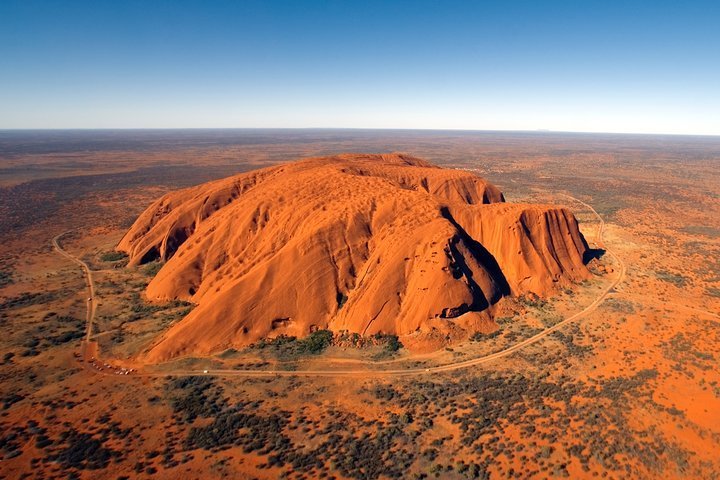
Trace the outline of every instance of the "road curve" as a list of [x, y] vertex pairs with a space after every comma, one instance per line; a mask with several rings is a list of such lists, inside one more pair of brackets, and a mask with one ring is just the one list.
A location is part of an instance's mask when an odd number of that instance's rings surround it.
[[87, 302], [86, 325], [86, 329], [85, 342], [91, 341], [92, 329], [96, 308], [95, 287], [92, 272], [88, 265], [80, 259], [63, 250], [59, 243], [60, 238], [70, 232], [66, 231], [58, 235], [52, 239], [52, 243], [55, 250], [63, 256], [81, 267], [84, 272], [88, 289], [89, 295]]
[[[587, 207], [600, 221], [595, 243], [605, 249], [605, 253], [613, 257], [620, 267], [617, 276], [592, 303], [582, 310], [531, 337], [500, 351], [480, 357], [449, 364], [437, 366], [403, 369], [369, 370], [226, 370], [177, 370], [165, 372], [136, 372], [131, 376], [150, 377], [189, 376], [205, 376], [276, 377], [280, 376], [329, 377], [354, 376], [399, 376], [422, 375], [454, 371], [484, 364], [506, 357], [541, 340], [572, 322], [584, 317], [593, 312], [623, 280], [626, 274], [626, 265], [615, 253], [604, 244], [603, 237], [605, 226], [604, 220], [592, 206], [570, 195], [563, 195]], [[58, 240], [66, 232], [53, 238], [53, 245], [60, 254], [81, 266], [86, 275], [91, 298], [88, 302], [88, 323], [85, 342], [86, 350], [91, 338], [92, 323], [95, 313], [94, 283], [91, 270], [85, 262], [71, 255], [60, 247]], [[99, 374], [114, 375], [110, 372], [88, 369]], [[368, 365], [382, 363], [368, 361]], [[401, 360], [412, 361], [411, 358]]]

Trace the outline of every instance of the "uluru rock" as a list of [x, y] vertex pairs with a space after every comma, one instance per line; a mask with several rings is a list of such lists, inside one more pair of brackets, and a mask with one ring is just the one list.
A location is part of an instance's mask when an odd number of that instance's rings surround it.
[[187, 317], [170, 328], [147, 352], [147, 361], [160, 361], [187, 354], [207, 354], [252, 343], [262, 338], [282, 334], [304, 336], [318, 327], [369, 334], [380, 332], [402, 335], [416, 334], [446, 321], [468, 329], [492, 316], [492, 307], [504, 296], [531, 293], [542, 295], [590, 276], [582, 260], [588, 247], [571, 212], [564, 208], [506, 203], [498, 188], [472, 173], [438, 167], [405, 154], [347, 155], [303, 160], [246, 173], [167, 194], [150, 206], [137, 220], [117, 246], [129, 255], [131, 266], [157, 260], [166, 261], [145, 292], [150, 300], [184, 299], [198, 304]]

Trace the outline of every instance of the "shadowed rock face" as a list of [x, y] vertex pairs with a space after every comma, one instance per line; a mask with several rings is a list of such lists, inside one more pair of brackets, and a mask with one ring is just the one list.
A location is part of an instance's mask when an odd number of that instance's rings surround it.
[[148, 361], [158, 361], [189, 353], [204, 354], [251, 343], [263, 337], [281, 334], [304, 336], [316, 327], [370, 334], [381, 332], [402, 335], [421, 332], [440, 322], [454, 322], [462, 329], [488, 317], [493, 306], [502, 296], [532, 292], [544, 296], [557, 287], [589, 277], [582, 258], [588, 248], [573, 215], [563, 208], [505, 203], [500, 190], [483, 179], [464, 171], [443, 169], [404, 154], [346, 155], [310, 159], [259, 170], [167, 194], [150, 206], [137, 220], [118, 245], [135, 265], [161, 258], [167, 262], [146, 289], [150, 300], [186, 299], [198, 304], [191, 314], [170, 329], [147, 353]]

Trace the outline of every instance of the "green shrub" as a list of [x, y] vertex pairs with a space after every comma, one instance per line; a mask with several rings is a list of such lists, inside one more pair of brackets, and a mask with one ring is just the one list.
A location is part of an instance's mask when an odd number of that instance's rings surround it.
[[333, 338], [333, 333], [329, 330], [318, 330], [313, 332], [308, 336], [298, 341], [300, 353], [313, 354], [318, 354], [323, 352], [327, 347], [331, 345]]
[[687, 285], [688, 279], [682, 275], [663, 270], [656, 272], [656, 277], [660, 280], [669, 283], [673, 284], [678, 287], [683, 287]]
[[13, 297], [0, 304], [0, 310], [14, 308], [22, 308], [34, 305], [48, 303], [58, 298], [58, 291], [52, 292], [24, 292], [15, 297]]
[[166, 396], [177, 419], [190, 424], [197, 418], [212, 418], [222, 411], [227, 405], [222, 393], [222, 388], [216, 385], [211, 377], [195, 377], [189, 376], [170, 379], [165, 386]]
[[106, 252], [103, 252], [100, 256], [101, 261], [106, 262], [115, 262], [127, 259], [127, 255], [125, 253], [117, 251], [110, 251]]
[[165, 263], [158, 261], [154, 261], [147, 264], [142, 267], [142, 273], [149, 277], [154, 277], [160, 270]]
[[10, 284], [14, 282], [12, 276], [12, 272], [8, 271], [0, 271], [0, 287], [2, 287]]
[[386, 335], [385, 338], [386, 341], [385, 346], [385, 350], [389, 352], [395, 352], [399, 350], [403, 346], [399, 339], [396, 335]]
[[378, 343], [384, 345], [384, 350], [388, 352], [395, 352], [399, 350], [403, 346], [398, 337], [395, 335], [378, 332], [379, 333], [374, 334], [373, 336]]
[[263, 349], [271, 349], [276, 354], [281, 357], [293, 357], [301, 355], [317, 355], [323, 352], [326, 348], [332, 344], [334, 334], [329, 330], [318, 330], [313, 332], [307, 337], [299, 339], [293, 336], [281, 335], [272, 339], [262, 339], [254, 345], [254, 348]]
[[111, 460], [117, 460], [122, 458], [121, 453], [108, 447], [103, 444], [103, 440], [94, 438], [92, 434], [78, 431], [72, 429], [61, 434], [60, 438], [64, 443], [63, 448], [58, 452], [47, 457], [52, 461], [58, 464], [63, 468], [68, 469], [72, 468], [80, 470], [100, 470], [105, 468], [109, 465]]

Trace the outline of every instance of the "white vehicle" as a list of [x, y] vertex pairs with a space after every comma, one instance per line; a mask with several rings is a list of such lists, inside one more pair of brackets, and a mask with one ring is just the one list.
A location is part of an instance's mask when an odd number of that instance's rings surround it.
[[203, 373], [206, 374], [208, 373], [208, 370], [203, 370]]

